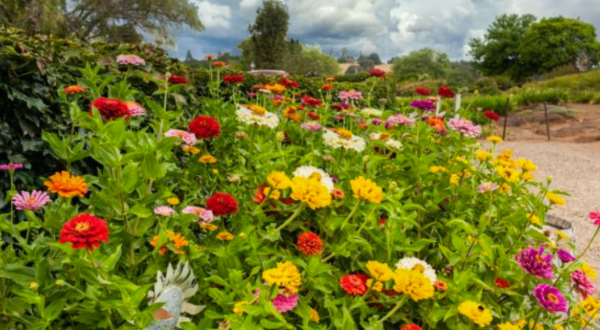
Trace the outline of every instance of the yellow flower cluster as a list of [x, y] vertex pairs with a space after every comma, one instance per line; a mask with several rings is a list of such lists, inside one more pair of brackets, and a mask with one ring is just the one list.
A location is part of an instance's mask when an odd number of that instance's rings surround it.
[[[495, 158], [492, 162], [494, 165], [498, 174], [507, 182], [511, 182], [516, 183], [522, 180], [528, 181], [534, 179], [532, 172], [537, 171], [537, 166], [530, 160], [524, 159], [512, 160], [513, 150], [506, 149]], [[477, 158], [482, 162], [490, 160], [492, 156], [491, 153], [480, 150], [477, 153]]]
[[564, 199], [560, 196], [556, 194], [549, 192], [546, 193], [546, 198], [548, 199], [551, 204], [555, 204], [561, 206], [565, 205], [566, 203]]
[[291, 185], [291, 181], [284, 172], [274, 171], [267, 176], [267, 181], [272, 188], [277, 189], [286, 189], [290, 187]]
[[263, 272], [262, 277], [267, 283], [269, 285], [276, 285], [280, 287], [283, 287], [296, 294], [301, 284], [301, 276], [297, 268], [293, 263], [287, 261], [282, 263], [278, 263], [276, 268], [269, 269]]
[[315, 322], [318, 323], [319, 323], [320, 319], [319, 313], [313, 308], [311, 306], [310, 311], [310, 320]]
[[241, 302], [236, 302], [234, 306], [233, 311], [234, 313], [240, 315], [244, 313], [244, 310], [239, 307], [241, 307], [245, 305], [249, 305], [250, 303], [246, 301], [239, 301]]
[[366, 263], [366, 267], [370, 274], [372, 278], [366, 281], [367, 286], [371, 288], [375, 291], [381, 292], [383, 289], [383, 283], [393, 279], [394, 274], [387, 264], [381, 263], [377, 261], [370, 261]]
[[223, 231], [219, 233], [215, 236], [215, 237], [220, 240], [225, 241], [229, 241], [233, 239], [234, 237], [235, 236], [231, 233], [227, 231]]
[[369, 202], [378, 204], [382, 202], [383, 197], [383, 193], [382, 189], [369, 179], [364, 179], [361, 175], [359, 177], [351, 181], [351, 188], [354, 194], [354, 198], [362, 199]]
[[429, 172], [434, 173], [442, 172], [449, 173], [450, 171], [446, 168], [443, 166], [432, 166], [429, 168]]
[[327, 187], [317, 180], [312, 178], [294, 177], [291, 181], [292, 194], [289, 196], [294, 200], [303, 202], [309, 206], [312, 210], [328, 206], [332, 203], [332, 198]]
[[400, 268], [395, 270], [393, 276], [394, 284], [393, 288], [396, 292], [406, 294], [410, 296], [415, 301], [431, 298], [434, 294], [434, 287], [430, 279], [426, 277], [423, 273], [417, 269], [410, 269]]
[[204, 164], [213, 164], [217, 162], [217, 160], [214, 156], [210, 155], [204, 155], [199, 158], [199, 161]]
[[595, 270], [586, 263], [583, 263], [580, 269], [587, 277], [593, 280], [596, 280], [597, 278], [597, 274]]
[[482, 328], [489, 325], [492, 321], [493, 318], [489, 310], [484, 307], [480, 304], [476, 303], [472, 301], [466, 301], [461, 303], [458, 307], [458, 312], [468, 318], [474, 323], [478, 325]]
[[[526, 320], [522, 319], [518, 321], [517, 325], [520, 330], [525, 329], [525, 327], [527, 324]], [[541, 324], [537, 323], [535, 326], [534, 330], [544, 330], [543, 326]], [[532, 320], [530, 320], [527, 329], [532, 329], [534, 326], [534, 321]]]
[[521, 330], [521, 328], [517, 325], [512, 324], [512, 323], [507, 322], [505, 323], [499, 324], [498, 327], [499, 330]]

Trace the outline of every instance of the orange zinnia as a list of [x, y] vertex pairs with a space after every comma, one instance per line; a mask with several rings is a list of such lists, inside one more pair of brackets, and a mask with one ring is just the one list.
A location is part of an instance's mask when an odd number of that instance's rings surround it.
[[65, 88], [64, 91], [67, 94], [76, 94], [85, 92], [85, 87], [77, 85], [73, 85]]
[[215, 62], [211, 62], [211, 66], [216, 67], [224, 67], [228, 64], [226, 62], [222, 61], [213, 61]]
[[61, 171], [63, 172], [58, 172], [48, 178], [51, 181], [46, 181], [44, 184], [50, 192], [57, 193], [60, 197], [71, 198], [76, 196], [83, 197], [87, 192], [87, 185], [85, 180], [83, 177], [72, 175], [66, 171]]
[[214, 55], [208, 54], [210, 55], [206, 55], [205, 58], [205, 60], [212, 60], [216, 58], [216, 56]]

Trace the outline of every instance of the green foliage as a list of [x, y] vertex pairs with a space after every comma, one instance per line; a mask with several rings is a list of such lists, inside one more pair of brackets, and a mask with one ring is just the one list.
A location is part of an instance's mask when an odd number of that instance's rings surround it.
[[285, 57], [283, 69], [292, 74], [304, 75], [308, 74], [320, 76], [323, 75], [336, 75], [340, 70], [337, 61], [331, 56], [322, 52], [318, 46], [313, 46], [299, 45], [300, 48], [299, 52], [295, 52]]
[[595, 27], [591, 24], [583, 22], [579, 20], [560, 17], [553, 17], [555, 18], [543, 19], [539, 22], [532, 25], [525, 35], [519, 49], [524, 69], [528, 75], [548, 73], [559, 67], [575, 63], [581, 56], [585, 56], [589, 61], [589, 65], [593, 66], [600, 61], [600, 42], [598, 42]]
[[289, 15], [283, 4], [277, 0], [264, 0], [261, 8], [257, 9], [257, 15], [254, 23], [248, 28], [251, 36], [255, 65], [260, 69], [281, 69], [283, 66], [283, 60], [288, 51], [287, 46], [287, 36], [289, 20]]
[[393, 71], [397, 78], [401, 80], [405, 80], [425, 75], [429, 78], [436, 79], [445, 79], [451, 70], [451, 64], [447, 54], [436, 51], [430, 48], [426, 48], [412, 52], [405, 56], [398, 58], [393, 64]]

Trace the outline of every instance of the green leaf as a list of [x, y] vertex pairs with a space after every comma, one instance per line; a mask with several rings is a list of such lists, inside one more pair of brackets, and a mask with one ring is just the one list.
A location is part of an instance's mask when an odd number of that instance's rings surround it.
[[127, 213], [130, 214], [137, 216], [141, 218], [147, 218], [153, 215], [152, 211], [151, 211], [145, 207], [139, 204], [137, 204], [130, 208]]
[[57, 299], [59, 300], [54, 300], [50, 305], [45, 308], [45, 313], [41, 316], [48, 322], [50, 322], [58, 317], [66, 304], [66, 299]]
[[154, 153], [147, 152], [144, 156], [141, 166], [142, 171], [142, 177], [145, 179], [149, 179], [156, 180], [161, 178], [166, 175], [166, 168], [158, 162]]

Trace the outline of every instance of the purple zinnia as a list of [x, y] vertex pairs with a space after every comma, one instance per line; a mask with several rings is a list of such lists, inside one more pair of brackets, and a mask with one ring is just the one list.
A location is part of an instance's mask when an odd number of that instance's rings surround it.
[[432, 101], [428, 100], [415, 100], [410, 103], [410, 105], [411, 107], [425, 111], [430, 111], [435, 109], [435, 105]]
[[272, 300], [273, 306], [274, 304], [275, 309], [277, 309], [279, 313], [283, 314], [288, 312], [292, 310], [297, 306], [298, 302], [298, 295], [296, 294], [289, 296], [290, 297], [280, 294]]
[[546, 284], [539, 284], [532, 292], [535, 297], [540, 304], [547, 310], [552, 313], [563, 312], [567, 313], [567, 307], [568, 305], [565, 299], [558, 289], [550, 285]]
[[574, 261], [576, 261], [576, 258], [567, 251], [562, 249], [558, 249], [556, 252], [561, 262], [566, 263]]
[[340, 106], [344, 109], [348, 109], [350, 108], [350, 104], [348, 102], [342, 101], [341, 103], [340, 101]]
[[554, 279], [553, 270], [553, 266], [551, 262], [553, 257], [551, 254], [543, 255], [544, 249], [543, 245], [537, 251], [535, 248], [529, 247], [523, 250], [519, 251], [519, 254], [515, 258], [521, 267], [526, 273], [534, 275], [539, 278], [550, 279]]
[[454, 118], [448, 121], [448, 125], [454, 130], [460, 133], [465, 136], [472, 137], [470, 138], [475, 138], [481, 134], [481, 127], [472, 123], [472, 122], [464, 118]]
[[570, 277], [571, 282], [575, 285], [574, 290], [583, 296], [583, 298], [586, 299], [588, 295], [592, 295], [595, 291], [595, 287], [594, 285], [581, 270], [577, 270], [572, 273]]
[[379, 118], [375, 118], [377, 119], [373, 119], [371, 122], [373, 125], [378, 126], [383, 122], [383, 120]]

